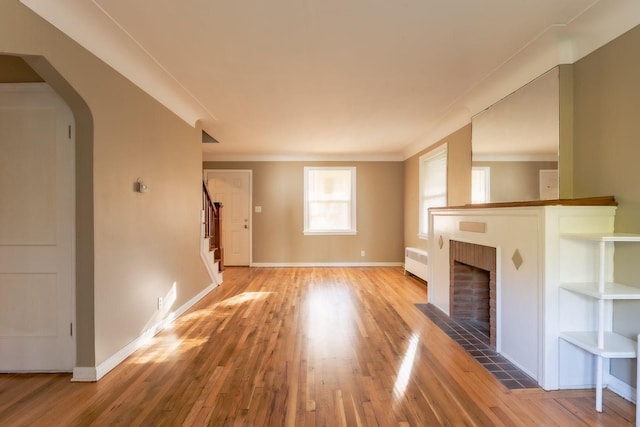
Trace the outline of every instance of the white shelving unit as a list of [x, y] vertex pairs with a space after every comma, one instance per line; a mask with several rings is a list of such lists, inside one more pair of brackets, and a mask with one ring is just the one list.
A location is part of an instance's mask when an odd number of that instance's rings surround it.
[[[639, 348], [638, 342], [611, 331], [611, 307], [606, 306], [614, 300], [640, 300], [640, 288], [606, 281], [607, 274], [612, 277], [612, 271], [608, 272], [606, 268], [611, 268], [611, 263], [607, 257], [607, 245], [612, 245], [616, 242], [640, 242], [640, 235], [622, 234], [562, 234], [560, 238], [588, 241], [598, 245], [598, 275], [596, 283], [566, 283], [559, 286], [566, 291], [591, 298], [595, 301], [594, 307], [596, 311], [597, 329], [588, 331], [560, 331], [560, 338], [596, 356], [596, 411], [602, 412], [603, 371], [604, 359], [617, 358], [638, 358]], [[636, 426], [640, 426], [640, 412], [638, 408], [640, 385], [640, 379], [636, 388]], [[640, 365], [637, 361], [638, 367], [638, 377], [640, 378]]]

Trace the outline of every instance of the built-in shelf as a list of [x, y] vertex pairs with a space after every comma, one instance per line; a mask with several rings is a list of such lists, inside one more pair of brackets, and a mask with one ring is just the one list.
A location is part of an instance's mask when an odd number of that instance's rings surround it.
[[619, 334], [612, 332], [604, 332], [604, 344], [602, 348], [597, 347], [598, 333], [595, 331], [576, 331], [572, 332], [561, 332], [560, 337], [568, 342], [577, 346], [595, 355], [610, 358], [633, 358], [637, 357], [637, 345], [636, 341], [627, 338]]
[[564, 233], [559, 237], [565, 238], [581, 240], [586, 240], [598, 242], [640, 242], [640, 235], [636, 234], [620, 233]]
[[[593, 331], [561, 331], [558, 337], [596, 356], [596, 410], [602, 412], [602, 391], [604, 387], [604, 371], [603, 359], [620, 358], [636, 358], [640, 382], [640, 364], [638, 364], [638, 342], [625, 337], [610, 330], [612, 311], [612, 300], [640, 300], [640, 288], [628, 285], [606, 281], [608, 271], [612, 277], [613, 262], [611, 257], [606, 257], [607, 247], [612, 248], [613, 243], [620, 242], [640, 242], [640, 235], [635, 234], [606, 233], [602, 234], [562, 234], [560, 238], [586, 241], [597, 243], [599, 255], [597, 281], [589, 283], [569, 283], [561, 284], [560, 288], [573, 293], [593, 298], [593, 308], [597, 321], [598, 329]], [[640, 403], [640, 386], [636, 386], [636, 404]], [[640, 426], [640, 412], [636, 406], [636, 426]]]
[[597, 299], [610, 300], [640, 300], [640, 287], [638, 287], [616, 283], [604, 283], [604, 291], [600, 291], [598, 283], [593, 282], [591, 283], [569, 283], [561, 285], [562, 288], [575, 293], [580, 294]]

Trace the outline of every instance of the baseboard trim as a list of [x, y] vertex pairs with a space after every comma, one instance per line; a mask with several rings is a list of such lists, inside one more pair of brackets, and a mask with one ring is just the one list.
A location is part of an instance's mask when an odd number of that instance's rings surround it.
[[148, 329], [141, 335], [117, 352], [96, 367], [75, 367], [73, 372], [72, 382], [94, 382], [99, 380], [121, 363], [128, 357], [145, 344], [149, 342], [154, 336], [171, 324], [179, 317], [219, 285], [218, 283], [211, 283], [210, 285], [174, 311], [170, 313], [163, 319]]
[[74, 367], [71, 382], [93, 382], [97, 381], [97, 372], [95, 367]]
[[636, 403], [636, 389], [616, 377], [612, 375], [608, 375], [606, 379], [607, 388], [625, 399], [630, 401]]
[[[604, 383], [606, 388], [623, 398], [627, 400], [635, 403], [636, 399], [636, 390], [635, 388], [610, 374], [605, 374]], [[561, 386], [558, 388], [562, 390], [569, 389], [594, 389], [596, 384], [577, 384], [569, 387], [565, 386]]]
[[304, 262], [300, 263], [292, 262], [278, 262], [274, 263], [251, 263], [250, 267], [402, 267], [404, 262], [341, 262], [319, 263], [308, 263]]

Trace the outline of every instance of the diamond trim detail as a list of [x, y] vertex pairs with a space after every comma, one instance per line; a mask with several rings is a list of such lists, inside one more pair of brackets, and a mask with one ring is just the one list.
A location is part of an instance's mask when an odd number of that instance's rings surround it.
[[520, 267], [522, 265], [524, 260], [523, 259], [518, 249], [516, 249], [511, 259], [517, 271]]

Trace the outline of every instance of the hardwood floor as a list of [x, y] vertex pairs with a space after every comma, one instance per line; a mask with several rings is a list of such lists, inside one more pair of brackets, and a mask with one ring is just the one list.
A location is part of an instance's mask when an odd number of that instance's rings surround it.
[[258, 426], [438, 426], [442, 425], [567, 426], [582, 425], [627, 426], [634, 422], [634, 405], [606, 391], [603, 414], [595, 411], [593, 390], [547, 392], [537, 389], [509, 391], [485, 370], [413, 305], [426, 300], [425, 285], [403, 274], [401, 268], [227, 268], [224, 284], [97, 383], [69, 383], [70, 375], [0, 375], [0, 425], [85, 426], [239, 425]]

